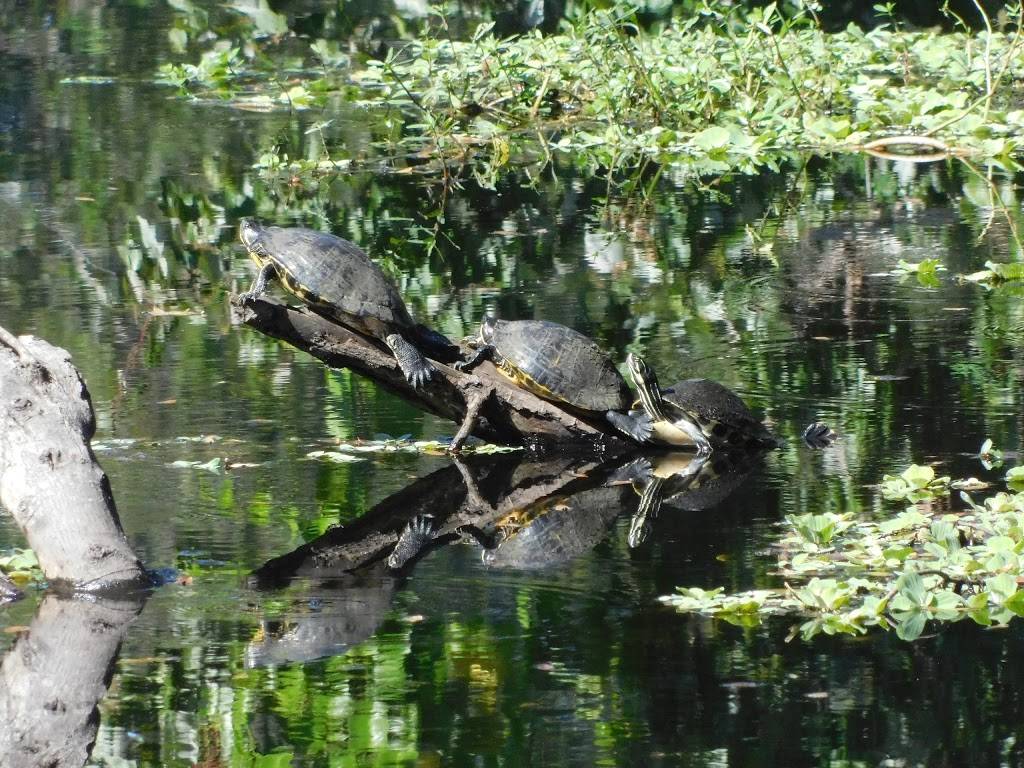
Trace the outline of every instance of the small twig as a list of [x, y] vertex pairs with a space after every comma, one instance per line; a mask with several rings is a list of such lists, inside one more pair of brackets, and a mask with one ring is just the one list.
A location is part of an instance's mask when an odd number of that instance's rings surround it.
[[809, 110], [805, 102], [798, 86], [789, 69], [775, 35], [771, 28], [759, 23], [758, 28], [770, 38], [774, 47], [782, 69], [792, 86], [796, 96], [804, 113], [809, 113]]
[[478, 514], [495, 513], [497, 508], [483, 499], [480, 494], [476, 480], [467, 466], [457, 457], [453, 457], [453, 463], [462, 477], [467, 493], [467, 501], [471, 509]]
[[990, 194], [990, 198], [994, 203], [993, 207], [998, 207], [1005, 217], [1012, 237], [1018, 249], [1018, 253], [1024, 253], [1024, 247], [1020, 238], [1015, 221], [1008, 208], [1003, 201], [1001, 196], [992, 181], [971, 164], [966, 158], [962, 157], [957, 157], [972, 173], [980, 179], [988, 186]]
[[531, 118], [536, 118], [543, 98], [546, 94], [551, 75], [551, 71], [550, 70], [545, 73], [543, 81], [532, 106], [530, 113]]
[[985, 66], [986, 88], [984, 118], [987, 120], [993, 94], [993, 88], [991, 64], [991, 43], [993, 33], [990, 20], [984, 9], [978, 0], [971, 0], [982, 17], [986, 28], [985, 47], [985, 55], [984, 62]]

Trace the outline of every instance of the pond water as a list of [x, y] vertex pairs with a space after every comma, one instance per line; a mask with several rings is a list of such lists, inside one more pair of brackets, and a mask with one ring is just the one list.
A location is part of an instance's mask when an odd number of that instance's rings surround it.
[[[687, 766], [1024, 765], [1024, 674], [1013, 660], [1024, 646], [1021, 627], [986, 632], [965, 621], [910, 645], [887, 636], [786, 642], [790, 621], [749, 630], [674, 612], [656, 601], [679, 585], [743, 589], [774, 584], [770, 546], [785, 515], [830, 510], [878, 516], [893, 511], [874, 487], [885, 472], [936, 461], [944, 474], [998, 478], [974, 457], [986, 437], [1013, 457], [1020, 444], [1024, 322], [1019, 289], [961, 283], [952, 276], [1008, 259], [1020, 219], [1016, 177], [951, 162], [918, 166], [860, 157], [791, 157], [764, 174], [695, 181], [668, 168], [644, 178], [650, 194], [607, 198], [607, 183], [558, 156], [539, 178], [511, 171], [492, 192], [469, 179], [448, 200], [438, 252], [426, 259], [421, 236], [438, 187], [428, 174], [362, 172], [305, 184], [264, 180], [253, 166], [272, 147], [316, 156], [323, 114], [255, 113], [184, 100], [151, 82], [176, 18], [168, 6], [112, 3], [8, 7], [0, 34], [0, 326], [68, 348], [89, 385], [99, 420], [99, 446], [129, 539], [149, 566], [178, 568], [194, 580], [156, 590], [129, 628], [116, 660], [88, 765], [103, 766], [518, 766], [683, 765]], [[448, 458], [395, 451], [337, 465], [307, 458], [310, 451], [384, 435], [438, 440], [454, 430], [346, 371], [336, 371], [232, 321], [227, 296], [247, 286], [254, 271], [234, 235], [240, 216], [329, 229], [362, 245], [397, 277], [413, 313], [454, 338], [470, 334], [485, 313], [562, 322], [598, 339], [620, 359], [635, 350], [657, 366], [662, 382], [703, 375], [732, 386], [789, 441], [723, 488], [660, 513], [643, 542], [629, 546], [637, 497], [627, 485], [610, 497], [564, 490], [559, 511], [584, 514], [561, 534], [579, 545], [553, 562], [496, 562], [469, 540], [433, 548], [403, 572], [326, 570], [269, 587], [248, 577], [257, 568], [331, 531], [438, 496], [437, 514], [466, 481]], [[339, 104], [323, 132], [350, 157], [372, 152], [369, 120], [355, 105]], [[802, 447], [799, 431], [812, 420], [828, 421], [843, 438], [823, 452]], [[935, 282], [892, 274], [897, 262], [937, 258], [946, 269]], [[0, 627], [30, 625], [37, 597], [0, 610]], [[466, 471], [476, 478], [503, 474], [504, 464], [476, 459]], [[0, 547], [23, 543], [7, 516], [0, 518]], [[219, 458], [254, 466], [216, 472], [194, 466]], [[509, 468], [524, 485], [537, 470]]]

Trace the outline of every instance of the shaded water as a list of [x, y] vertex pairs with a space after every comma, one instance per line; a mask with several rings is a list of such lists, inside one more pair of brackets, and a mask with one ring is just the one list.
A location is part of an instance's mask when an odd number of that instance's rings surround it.
[[[316, 115], [255, 114], [181, 100], [146, 81], [166, 54], [169, 9], [117, 5], [6, 9], [0, 51], [0, 325], [68, 348], [86, 377], [99, 418], [102, 453], [130, 540], [148, 565], [187, 570], [194, 584], [157, 590], [128, 631], [105, 699], [91, 765], [1021, 765], [1024, 681], [1014, 660], [1024, 638], [1019, 627], [987, 633], [965, 623], [908, 646], [891, 637], [784, 643], [788, 625], [746, 630], [673, 613], [655, 600], [680, 585], [741, 589], [773, 583], [769, 545], [784, 515], [825, 511], [888, 512], [872, 487], [884, 472], [935, 459], [948, 474], [986, 474], [973, 455], [987, 436], [1010, 453], [1020, 446], [1023, 318], [1018, 290], [959, 284], [952, 275], [1011, 258], [1011, 230], [993, 208], [992, 188], [961, 163], [914, 167], [858, 158], [790, 158], [777, 173], [724, 179], [704, 189], [667, 169], [653, 183], [650, 199], [604, 199], [608, 185], [558, 158], [533, 187], [514, 172], [490, 192], [469, 181], [449, 200], [440, 253], [428, 260], [408, 235], [435, 203], [433, 180], [410, 174], [354, 174], [309, 188], [262, 180], [252, 165], [272, 146], [317, 155]], [[371, 568], [357, 577], [330, 574], [257, 590], [246, 575], [341, 523], [350, 525], [420, 477], [433, 489], [463, 487], [445, 458], [395, 453], [335, 466], [306, 459], [308, 451], [380, 434], [432, 439], [452, 434], [452, 426], [421, 413], [348, 372], [332, 370], [230, 321], [227, 296], [250, 282], [253, 268], [233, 239], [238, 217], [255, 214], [273, 223], [324, 226], [362, 245], [396, 275], [414, 313], [454, 337], [469, 333], [485, 312], [557, 320], [592, 335], [622, 358], [639, 351], [658, 367], [662, 381], [708, 375], [736, 389], [789, 439], [723, 500], [666, 507], [639, 548], [626, 543], [637, 499], [628, 486], [613, 498], [565, 494], [565, 507], [589, 512], [586, 545], [568, 562], [522, 570], [486, 563], [473, 543], [437, 547], [399, 576]], [[340, 104], [326, 133], [352, 156], [369, 150], [377, 117]], [[799, 446], [799, 428], [815, 418], [827, 421], [844, 436], [837, 446], [815, 454]], [[948, 268], [934, 287], [888, 274], [897, 262], [930, 257]], [[258, 465], [221, 474], [170, 465], [219, 457]], [[28, 625], [36, 605], [30, 599], [0, 612], [3, 627]], [[1016, 179], [995, 176], [995, 187], [1016, 214]], [[15, 546], [20, 538], [6, 517], [0, 519], [0, 545]], [[75, 79], [128, 73], [110, 82]]]

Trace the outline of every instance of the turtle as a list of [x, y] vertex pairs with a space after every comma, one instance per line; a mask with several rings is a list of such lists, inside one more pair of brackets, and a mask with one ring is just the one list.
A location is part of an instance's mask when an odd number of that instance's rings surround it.
[[714, 449], [756, 449], [781, 447], [782, 443], [754, 415], [740, 397], [720, 383], [704, 378], [684, 380], [667, 389], [660, 389], [654, 372], [639, 355], [631, 353], [627, 356], [627, 366], [639, 396], [637, 403], [652, 420], [652, 432], [649, 442], [660, 445], [696, 448], [698, 455], [707, 455]]
[[469, 371], [485, 359], [491, 358], [503, 374], [520, 386], [542, 398], [585, 412], [602, 414], [615, 428], [642, 444], [651, 438], [651, 418], [641, 410], [628, 413], [633, 397], [625, 381], [608, 355], [590, 338], [564, 325], [544, 320], [526, 320], [506, 321], [487, 316], [480, 325], [477, 354], [465, 362], [455, 363], [458, 370]]
[[562, 565], [590, 551], [608, 535], [612, 522], [622, 508], [622, 487], [601, 486], [566, 495], [556, 495], [522, 508], [510, 511], [497, 522], [496, 532], [489, 536], [472, 525], [460, 526], [457, 532], [480, 545], [482, 562], [490, 567], [532, 571]]
[[663, 503], [685, 511], [703, 511], [719, 505], [739, 487], [758, 464], [764, 450], [750, 451], [716, 451], [708, 455], [683, 454], [674, 452], [654, 457], [637, 459], [624, 467], [619, 474], [630, 483], [640, 499], [636, 511], [631, 519], [627, 542], [632, 549], [640, 546], [648, 537]]
[[265, 226], [250, 218], [240, 220], [239, 237], [260, 269], [249, 290], [239, 295], [239, 302], [246, 303], [259, 298], [266, 290], [271, 279], [277, 278], [286, 289], [304, 301], [315, 312], [346, 327], [384, 342], [391, 350], [406, 379], [417, 389], [423, 386], [433, 377], [434, 369], [417, 348], [422, 345], [435, 359], [452, 360], [458, 349], [444, 336], [413, 321], [396, 286], [360, 247], [331, 234], [305, 228]]

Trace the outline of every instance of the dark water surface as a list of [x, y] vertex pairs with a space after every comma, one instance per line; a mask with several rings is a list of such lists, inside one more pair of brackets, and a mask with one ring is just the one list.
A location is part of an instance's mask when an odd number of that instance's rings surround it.
[[[374, 117], [341, 103], [329, 114], [253, 113], [183, 100], [148, 82], [167, 54], [166, 31], [178, 18], [162, 4], [0, 5], [0, 325], [70, 349], [88, 383], [99, 418], [100, 458], [109, 474], [128, 536], [148, 565], [181, 568], [194, 582], [157, 590], [127, 633], [105, 698], [90, 766], [591, 766], [596, 765], [807, 766], [1024, 765], [1024, 635], [1018, 625], [992, 632], [962, 623], [908, 646], [891, 636], [785, 643], [788, 621], [752, 631], [674, 613], [655, 599], [681, 585], [741, 589], [776, 584], [769, 545], [785, 515], [825, 511], [892, 512], [873, 487], [885, 472], [935, 460], [944, 474], [997, 478], [972, 457], [987, 436], [1011, 455], [1020, 445], [1023, 312], [1018, 288], [988, 290], [953, 278], [1016, 254], [1000, 198], [1020, 228], [1017, 179], [954, 162], [918, 167], [855, 157], [788, 159], [777, 172], [698, 185], [669, 168], [649, 177], [651, 196], [605, 199], [607, 184], [560, 158], [531, 187], [525, 173], [509, 173], [492, 192], [469, 180], [448, 201], [440, 252], [426, 259], [412, 225], [426, 225], [436, 186], [428, 175], [360, 173], [302, 186], [263, 179], [253, 165], [272, 147], [316, 157], [319, 120], [333, 145], [350, 156], [372, 152]], [[461, 488], [462, 477], [445, 457], [393, 452], [338, 465], [307, 459], [307, 452], [380, 435], [440, 439], [454, 430], [345, 371], [329, 371], [306, 356], [231, 322], [227, 295], [248, 285], [254, 272], [233, 234], [240, 215], [329, 229], [360, 244], [397, 277], [413, 312], [455, 338], [470, 333], [484, 313], [556, 320], [596, 337], [617, 355], [643, 352], [665, 381], [708, 375], [736, 389], [790, 441], [730, 488], [661, 513], [641, 546], [627, 544], [637, 497], [627, 485], [607, 494], [563, 493], [576, 548], [548, 567], [487, 561], [474, 543], [438, 546], [400, 575], [378, 567], [260, 590], [246, 576], [339, 523], [350, 524], [421, 477], [421, 488]], [[809, 452], [796, 439], [803, 424], [827, 420], [844, 438], [828, 451]], [[890, 274], [897, 262], [937, 258], [946, 268], [934, 285]], [[29, 625], [36, 604], [31, 599], [0, 611], [0, 627]], [[221, 473], [173, 464], [217, 459], [256, 464]], [[22, 543], [7, 516], [0, 518], [1, 547]]]

